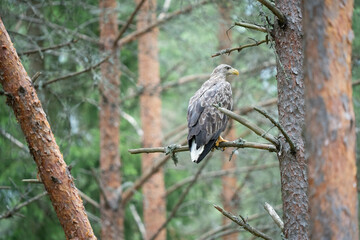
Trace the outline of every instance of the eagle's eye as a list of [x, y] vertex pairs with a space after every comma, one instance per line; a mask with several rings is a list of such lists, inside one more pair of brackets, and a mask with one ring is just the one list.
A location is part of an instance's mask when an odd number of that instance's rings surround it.
[[227, 66], [226, 68], [227, 70], [231, 69], [231, 67]]

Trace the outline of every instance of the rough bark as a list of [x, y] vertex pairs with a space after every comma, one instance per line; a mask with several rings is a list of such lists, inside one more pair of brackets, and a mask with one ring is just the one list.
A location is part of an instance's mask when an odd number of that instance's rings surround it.
[[353, 1], [344, 1], [340, 4], [336, 1], [304, 1], [305, 60], [304, 65], [305, 69], [306, 103], [306, 124], [305, 131], [309, 165], [310, 227], [310, 239], [358, 239], [358, 216], [355, 147], [356, 142], [355, 131], [355, 118], [353, 110], [351, 79], [351, 44], [353, 37], [351, 26], [352, 21]]
[[275, 46], [277, 57], [278, 108], [280, 123], [297, 147], [296, 153], [292, 153], [288, 144], [283, 137], [280, 138], [281, 148], [278, 157], [280, 164], [281, 186], [283, 206], [284, 234], [287, 239], [308, 239], [308, 202], [307, 191], [308, 185], [307, 166], [304, 153], [304, 141], [301, 133], [304, 124], [305, 112], [304, 89], [303, 67], [302, 26], [302, 16], [301, 1], [295, 0], [277, 0], [276, 5], [287, 18], [287, 24], [281, 27], [276, 20], [274, 32]]
[[[158, 32], [158, 28], [154, 29], [143, 35], [138, 40], [139, 78], [139, 85], [144, 86], [144, 91], [140, 98], [141, 120], [144, 133], [143, 138], [143, 147], [150, 147], [161, 146], [162, 142], [161, 125], [161, 102], [159, 88], [154, 88], [160, 83], [157, 40]], [[163, 171], [161, 167], [158, 172], [153, 175], [143, 186], [143, 213], [147, 239], [154, 235], [162, 224], [166, 221], [166, 206], [165, 199], [161, 196], [165, 196], [165, 189]], [[138, 15], [137, 28], [139, 30], [143, 29], [150, 25], [156, 21], [156, 0], [148, 0], [143, 6]], [[142, 157], [142, 172], [148, 171], [154, 163], [159, 154], [144, 154]], [[166, 232], [164, 229], [156, 239], [166, 239]]]
[[[101, 211], [101, 238], [105, 240], [108, 239], [123, 239], [123, 209], [119, 201], [121, 194], [121, 179], [120, 170], [121, 164], [119, 150], [119, 130], [120, 114], [119, 110], [120, 92], [120, 79], [119, 60], [116, 52], [114, 52], [110, 59], [101, 65], [101, 71], [102, 77], [99, 85], [100, 97], [100, 169], [101, 195], [100, 199]], [[100, 0], [100, 7], [101, 11], [100, 20], [100, 40], [103, 46], [101, 50], [107, 54], [112, 51], [117, 51], [117, 49], [113, 47], [115, 39], [118, 33], [118, 29], [116, 9], [116, 0]]]
[[0, 18], [0, 81], [4, 90], [7, 94], [7, 103], [13, 110], [16, 118], [19, 123], [26, 138], [31, 154], [36, 162], [41, 179], [49, 196], [56, 213], [65, 233], [66, 239], [96, 239], [86, 214], [83, 204], [73, 180], [54, 137], [44, 111], [29, 77], [20, 61], [15, 49], [5, 28]]
[[[219, 45], [218, 49], [220, 50], [232, 47], [231, 46], [231, 31], [227, 31], [232, 23], [230, 15], [231, 11], [231, 2], [223, 2], [219, 4], [218, 10], [220, 15], [219, 22], [219, 28], [218, 35]], [[222, 191], [221, 195], [223, 208], [230, 212], [238, 212], [238, 199], [234, 199], [234, 193], [237, 187], [237, 179], [236, 175], [227, 175], [222, 177]], [[223, 154], [222, 165], [222, 170], [236, 169], [236, 161], [234, 160], [229, 161], [233, 149], [227, 148]], [[236, 131], [234, 127], [230, 127], [227, 134], [225, 138], [228, 140], [236, 140]], [[224, 240], [233, 240], [238, 239], [238, 231], [228, 235], [225, 235], [221, 238]], [[231, 55], [221, 55], [221, 62], [231, 65]], [[223, 219], [223, 226], [231, 222], [231, 220], [224, 216]], [[231, 124], [229, 121], [229, 127]]]

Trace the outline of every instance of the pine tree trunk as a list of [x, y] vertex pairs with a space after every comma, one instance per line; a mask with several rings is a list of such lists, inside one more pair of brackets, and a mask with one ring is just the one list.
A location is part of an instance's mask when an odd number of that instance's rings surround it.
[[[162, 145], [161, 116], [161, 102], [159, 88], [155, 88], [160, 83], [157, 40], [158, 33], [158, 29], [156, 28], [139, 37], [138, 43], [139, 75], [139, 85], [144, 87], [144, 91], [140, 98], [141, 120], [144, 133], [143, 140], [143, 147], [154, 147]], [[163, 169], [162, 168], [157, 172], [143, 185], [143, 213], [147, 239], [154, 235], [166, 219], [166, 203], [164, 198], [165, 192]], [[150, 0], [145, 2], [138, 14], [137, 29], [139, 30], [144, 28], [156, 20], [156, 0]], [[144, 154], [142, 157], [142, 171], [146, 172], [154, 163], [159, 154]], [[163, 230], [156, 239], [161, 240], [166, 238], [166, 230]]]
[[292, 153], [288, 144], [282, 136], [280, 140], [282, 146], [278, 155], [280, 164], [281, 184], [283, 206], [284, 234], [288, 240], [294, 239], [298, 240], [303, 239], [309, 239], [308, 234], [309, 219], [308, 212], [308, 198], [307, 193], [308, 185], [307, 164], [305, 160], [304, 147], [304, 141], [302, 135], [302, 131], [304, 124], [305, 113], [304, 94], [303, 59], [302, 34], [302, 16], [301, 1], [297, 0], [276, 0], [276, 5], [287, 18], [287, 23], [284, 27], [279, 25], [278, 21], [276, 20], [274, 32], [275, 46], [277, 57], [278, 106], [279, 117], [279, 121], [281, 125], [296, 145], [297, 149], [296, 153]]
[[310, 233], [311, 239], [358, 239], [358, 215], [355, 146], [356, 142], [355, 125], [355, 118], [353, 108], [351, 78], [351, 44], [353, 37], [351, 27], [352, 21], [353, 1], [347, 1], [340, 3], [336, 1], [317, 1], [304, 1], [305, 63], [306, 109], [306, 148], [309, 155], [309, 185], [310, 207]]
[[56, 213], [65, 233], [66, 239], [96, 239], [87, 216], [81, 199], [70, 172], [64, 160], [51, 129], [32, 83], [19, 59], [19, 58], [1, 19], [0, 20], [0, 80], [7, 97], [7, 104], [13, 109], [15, 116], [21, 127], [29, 147], [30, 152], [36, 162], [41, 179], [49, 196]]
[[[100, 171], [100, 177], [102, 192], [100, 200], [101, 210], [101, 239], [105, 240], [116, 239], [123, 239], [123, 224], [124, 219], [122, 207], [120, 203], [121, 191], [121, 179], [120, 170], [121, 164], [119, 152], [119, 135], [120, 115], [119, 111], [120, 91], [120, 80], [119, 61], [118, 56], [115, 52], [112, 57], [101, 65], [101, 71], [102, 77], [99, 85], [100, 97]], [[116, 0], [100, 0], [100, 7], [101, 11], [100, 20], [100, 39], [104, 47], [100, 50], [108, 54], [118, 50], [113, 48], [113, 43], [118, 33], [117, 15], [116, 8]]]

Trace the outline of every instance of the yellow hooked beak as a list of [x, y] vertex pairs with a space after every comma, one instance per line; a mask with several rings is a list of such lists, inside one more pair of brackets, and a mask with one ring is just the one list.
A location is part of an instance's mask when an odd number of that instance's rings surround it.
[[237, 70], [233, 68], [231, 69], [227, 72], [233, 75], [239, 75], [239, 74], [238, 70]]

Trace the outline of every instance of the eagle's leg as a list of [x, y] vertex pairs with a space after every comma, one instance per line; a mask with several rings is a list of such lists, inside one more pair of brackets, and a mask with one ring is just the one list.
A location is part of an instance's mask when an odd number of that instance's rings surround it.
[[[219, 147], [219, 144], [222, 142], [227, 142], [229, 141], [224, 139], [220, 136], [219, 135], [218, 139], [215, 144], [215, 147]], [[225, 147], [223, 147], [222, 149], [224, 152], [225, 148]]]

